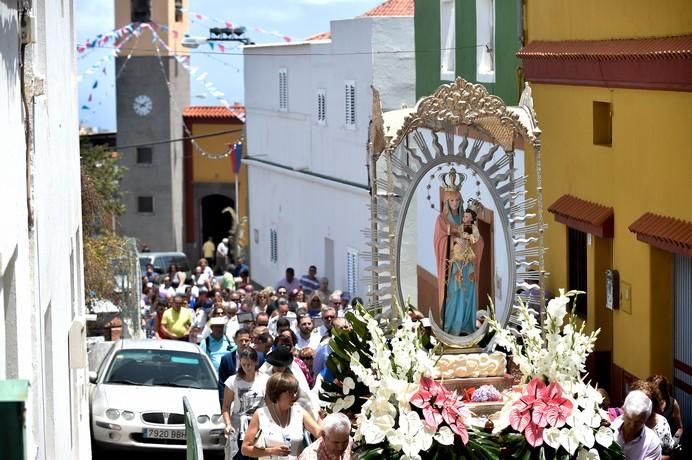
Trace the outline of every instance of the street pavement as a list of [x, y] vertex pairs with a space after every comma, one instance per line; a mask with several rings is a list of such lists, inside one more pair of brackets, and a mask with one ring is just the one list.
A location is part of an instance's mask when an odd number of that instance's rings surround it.
[[[119, 451], [112, 451], [114, 452], [103, 453], [99, 453], [92, 456], [92, 460], [164, 460], [186, 460], [185, 452], [141, 452]], [[215, 455], [205, 453], [204, 460], [223, 460], [223, 452]]]

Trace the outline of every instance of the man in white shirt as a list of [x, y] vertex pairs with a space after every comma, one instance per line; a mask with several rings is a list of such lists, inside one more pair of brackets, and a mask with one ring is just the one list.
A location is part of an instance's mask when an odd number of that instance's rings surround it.
[[660, 459], [662, 454], [661, 443], [656, 433], [645, 425], [652, 411], [652, 402], [646, 394], [637, 390], [628, 393], [623, 406], [624, 414], [616, 419], [611, 426], [615, 431], [615, 440], [620, 445], [627, 460], [655, 460]]
[[288, 301], [285, 299], [280, 299], [278, 302], [278, 306], [277, 308], [278, 314], [270, 318], [268, 325], [268, 330], [274, 338], [277, 334], [277, 323], [278, 319], [282, 317], [286, 317], [290, 322], [292, 330], [296, 331], [297, 322], [297, 318], [295, 313], [290, 311], [289, 308]]
[[298, 340], [295, 346], [296, 349], [311, 348], [315, 351], [319, 345], [321, 337], [317, 331], [314, 331], [312, 319], [307, 315], [299, 317], [298, 332], [297, 336]]
[[223, 238], [221, 242], [217, 245], [216, 250], [216, 254], [215, 271], [222, 272], [227, 267], [228, 263], [228, 242], [229, 244], [228, 238]]

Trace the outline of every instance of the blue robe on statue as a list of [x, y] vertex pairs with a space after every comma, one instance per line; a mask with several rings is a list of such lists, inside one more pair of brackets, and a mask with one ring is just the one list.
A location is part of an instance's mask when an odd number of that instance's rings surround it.
[[[475, 272], [473, 261], [463, 262], [458, 260], [450, 261], [447, 274], [443, 326], [443, 330], [451, 335], [469, 334], [475, 331], [475, 321], [477, 300], [476, 283], [471, 280], [470, 274]], [[457, 226], [461, 225], [462, 215], [454, 215], [450, 213], [447, 217], [450, 224]], [[449, 237], [447, 246], [449, 259], [451, 259], [453, 239]]]

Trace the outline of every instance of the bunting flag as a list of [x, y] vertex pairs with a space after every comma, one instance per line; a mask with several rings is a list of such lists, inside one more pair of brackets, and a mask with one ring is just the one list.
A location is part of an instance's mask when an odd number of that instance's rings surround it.
[[97, 80], [93, 83], [92, 88], [92, 89], [96, 89], [98, 86], [98, 80]]

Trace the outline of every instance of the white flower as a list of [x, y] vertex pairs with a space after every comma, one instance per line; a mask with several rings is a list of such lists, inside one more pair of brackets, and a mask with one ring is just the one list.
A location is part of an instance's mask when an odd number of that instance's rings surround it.
[[604, 447], [609, 448], [613, 442], [614, 436], [613, 430], [607, 427], [600, 427], [597, 431], [595, 435], [595, 439], [598, 443]]
[[352, 406], [355, 402], [355, 396], [349, 395], [342, 399], [340, 398], [335, 401], [332, 407], [332, 412], [340, 412]]
[[355, 384], [354, 380], [350, 377], [346, 377], [343, 381], [343, 385], [342, 390], [345, 395], [348, 395], [349, 391], [354, 389], [355, 388]]
[[587, 451], [587, 450], [583, 448], [581, 449], [580, 449], [577, 456], [577, 460], [600, 460], [600, 457], [596, 449], [591, 449]]
[[543, 432], [543, 439], [546, 444], [554, 449], [558, 449], [560, 445], [560, 429], [555, 427], [548, 427]]
[[361, 430], [366, 443], [369, 444], [377, 444], [384, 441], [386, 434], [395, 426], [395, 419], [390, 415], [382, 415], [378, 416], [374, 416], [363, 423]]
[[400, 414], [399, 421], [399, 426], [396, 437], [404, 454], [410, 457], [414, 457], [418, 455], [420, 451], [428, 450], [431, 447], [434, 433], [425, 429], [423, 422], [417, 412], [411, 411], [405, 414]]
[[565, 317], [567, 313], [567, 306], [570, 300], [567, 296], [562, 295], [550, 300], [548, 304], [547, 309], [548, 318], [549, 322], [558, 327], [562, 325]]
[[595, 441], [593, 429], [587, 425], [581, 424], [572, 428], [573, 431], [580, 444], [584, 446], [589, 449], [593, 447]]
[[454, 442], [454, 434], [448, 426], [441, 426], [438, 431], [433, 437], [435, 441], [442, 445], [452, 445]]
[[560, 444], [564, 449], [570, 453], [570, 455], [574, 455], [575, 451], [579, 446], [579, 441], [574, 430], [574, 429], [561, 428], [560, 433]]

